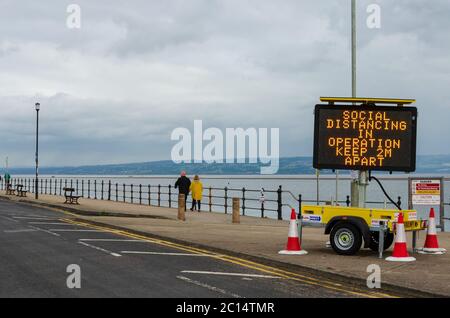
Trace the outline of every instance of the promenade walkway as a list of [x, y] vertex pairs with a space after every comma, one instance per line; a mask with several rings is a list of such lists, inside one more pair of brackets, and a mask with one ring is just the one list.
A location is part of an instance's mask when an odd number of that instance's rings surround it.
[[[328, 240], [321, 228], [304, 228], [302, 247], [310, 253], [305, 256], [286, 256], [278, 255], [278, 251], [284, 248], [287, 239], [288, 222], [254, 217], [241, 217], [241, 224], [232, 224], [230, 214], [204, 212], [200, 213], [187, 211], [185, 223], [177, 220], [177, 209], [166, 208], [88, 199], [82, 199], [79, 205], [63, 205], [64, 198], [59, 196], [41, 195], [37, 201], [33, 197], [21, 198], [6, 195], [0, 190], [0, 198], [37, 204], [68, 211], [74, 214], [64, 217], [76, 218], [138, 232], [186, 242], [216, 250], [223, 250], [257, 259], [270, 264], [280, 264], [290, 267], [300, 266], [308, 269], [321, 271], [325, 275], [338, 275], [359, 281], [368, 279], [367, 266], [371, 264], [379, 264], [382, 271], [382, 283], [409, 288], [430, 293], [450, 296], [450, 254], [438, 256], [414, 254], [418, 261], [411, 263], [391, 263], [378, 259], [375, 253], [369, 250], [363, 250], [356, 256], [339, 256], [324, 245]], [[450, 233], [439, 233], [439, 240], [442, 247], [450, 251]], [[423, 244], [426, 233], [422, 232], [418, 241], [419, 246]]]

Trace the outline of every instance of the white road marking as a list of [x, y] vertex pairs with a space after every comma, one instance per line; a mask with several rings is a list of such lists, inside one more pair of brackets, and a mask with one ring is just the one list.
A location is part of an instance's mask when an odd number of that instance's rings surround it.
[[86, 238], [88, 239], [79, 239], [79, 241], [84, 241], [101, 242], [134, 242], [145, 243], [149, 243], [146, 241], [141, 240], [123, 239], [92, 239]]
[[51, 220], [55, 220], [53, 221], [59, 220], [58, 218], [44, 217], [36, 217], [20, 216], [13, 216], [14, 219], [22, 219], [39, 220], [43, 221], [47, 220], [49, 221]]
[[112, 252], [108, 250], [95, 246], [84, 242], [78, 241], [78, 243], [88, 247], [92, 248], [96, 250], [101, 251], [110, 255], [117, 257], [120, 257], [123, 256], [117, 253]]
[[169, 253], [159, 252], [139, 251], [122, 251], [119, 253], [126, 254], [133, 254], [152, 255], [158, 255], [177, 256], [181, 256], [200, 257], [212, 257], [212, 255], [202, 254], [181, 253]]
[[0, 216], [1, 217], [7, 220], [18, 223], [19, 221], [14, 219], [7, 216]]
[[100, 230], [96, 230], [80, 229], [51, 229], [48, 231], [59, 232], [96, 232], [107, 233], [105, 232]]
[[30, 228], [35, 229], [39, 231], [40, 231], [50, 234], [54, 236], [58, 236], [59, 238], [60, 234], [52, 232], [52, 231], [44, 229], [31, 225], [29, 225]]
[[56, 219], [56, 217], [42, 215], [41, 213], [41, 215], [37, 214], [27, 214], [23, 215], [15, 214], [15, 216], [31, 217], [44, 218], [52, 218]]
[[60, 223], [44, 222], [28, 222], [28, 224], [41, 225], [53, 225], [70, 226], [75, 226], [75, 225], [67, 223]]
[[184, 273], [197, 274], [212, 275], [231, 276], [243, 277], [254, 278], [260, 278], [277, 279], [281, 279], [281, 277], [265, 275], [254, 274], [238, 273], [215, 272], [207, 271], [191, 271], [185, 270], [180, 272]]
[[183, 276], [177, 276], [177, 278], [186, 282], [189, 283], [202, 287], [215, 292], [220, 293], [227, 296], [235, 298], [243, 298], [237, 294], [231, 293], [223, 289], [213, 286], [194, 280], [188, 278]]
[[16, 230], [5, 230], [2, 232], [7, 233], [17, 233], [30, 232], [34, 232], [38, 230], [34, 229], [18, 229]]

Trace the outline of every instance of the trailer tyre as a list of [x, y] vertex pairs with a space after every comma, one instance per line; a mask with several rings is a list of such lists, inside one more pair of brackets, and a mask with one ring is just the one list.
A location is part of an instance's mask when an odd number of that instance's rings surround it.
[[[369, 243], [369, 248], [373, 251], [378, 252], [379, 238], [379, 232], [371, 232], [371, 239]], [[384, 250], [387, 250], [392, 244], [394, 240], [394, 234], [392, 233], [386, 233], [384, 240]]]
[[344, 255], [353, 255], [357, 253], [360, 249], [362, 244], [362, 235], [359, 229], [354, 225], [348, 222], [340, 222], [334, 226], [330, 234], [330, 242], [333, 249], [337, 254]]

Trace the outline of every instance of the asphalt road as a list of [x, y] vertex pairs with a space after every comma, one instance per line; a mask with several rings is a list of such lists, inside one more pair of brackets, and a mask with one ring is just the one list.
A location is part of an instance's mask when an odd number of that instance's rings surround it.
[[[0, 200], [0, 297], [178, 297], [187, 298], [206, 297], [210, 298], [231, 297], [257, 298], [262, 297], [357, 297], [365, 294], [356, 294], [344, 285], [337, 288], [324, 287], [320, 282], [316, 284], [291, 279], [236, 262], [225, 261], [205, 254], [193, 252], [189, 249], [175, 248], [163, 243], [154, 243], [140, 239], [117, 234], [110, 231], [71, 223], [63, 213], [39, 207]], [[68, 288], [67, 279], [72, 273], [67, 273], [67, 267], [73, 264], [78, 265], [81, 271], [81, 288]]]

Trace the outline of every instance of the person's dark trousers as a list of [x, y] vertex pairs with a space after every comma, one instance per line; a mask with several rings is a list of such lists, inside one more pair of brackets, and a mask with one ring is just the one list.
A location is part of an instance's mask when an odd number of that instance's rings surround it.
[[184, 207], [186, 212], [187, 208], [187, 205], [188, 193], [181, 193], [179, 194], [184, 194], [185, 196], [185, 206]]
[[197, 207], [195, 206], [198, 206], [198, 210], [200, 213], [201, 205], [201, 201], [199, 200], [194, 200], [194, 198], [192, 202], [192, 206], [191, 210], [193, 210]]

